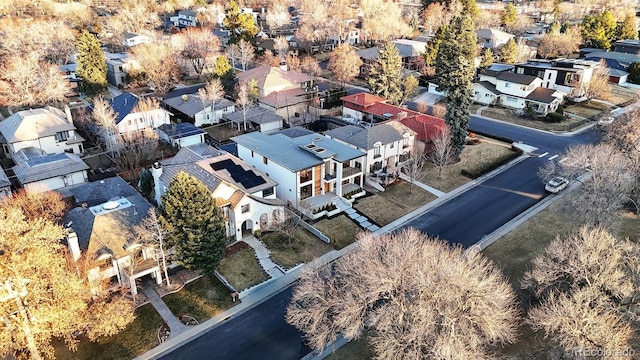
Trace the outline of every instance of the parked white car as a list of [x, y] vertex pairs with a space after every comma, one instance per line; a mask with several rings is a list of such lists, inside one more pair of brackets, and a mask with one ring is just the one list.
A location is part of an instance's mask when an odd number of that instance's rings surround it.
[[550, 180], [546, 183], [545, 190], [552, 193], [557, 193], [561, 191], [567, 187], [569, 183], [569, 180], [563, 177], [555, 177]]
[[599, 120], [597, 124], [601, 126], [606, 125], [612, 124], [615, 119], [615, 118], [611, 116], [607, 117], [604, 117]]

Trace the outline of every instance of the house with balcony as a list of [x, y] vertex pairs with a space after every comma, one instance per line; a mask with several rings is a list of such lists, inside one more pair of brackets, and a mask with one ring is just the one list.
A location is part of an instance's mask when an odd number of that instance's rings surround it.
[[103, 289], [103, 283], [108, 282], [107, 290], [114, 291], [122, 289], [130, 289], [132, 295], [138, 294], [136, 280], [149, 276], [154, 279], [156, 284], [160, 284], [164, 276], [161, 255], [157, 246], [153, 244], [145, 244], [138, 241], [133, 229], [146, 217], [151, 206], [136, 190], [120, 177], [114, 177], [69, 188], [74, 207], [62, 218], [67, 231], [66, 240], [71, 256], [76, 262], [85, 260], [88, 270], [88, 279], [92, 286], [92, 293], [97, 296]]
[[18, 150], [31, 147], [37, 148], [48, 154], [61, 154], [66, 152], [78, 155], [84, 151], [83, 146], [84, 138], [78, 134], [72, 120], [71, 114], [67, 107], [64, 111], [48, 106], [47, 107], [21, 111], [15, 113], [0, 122], [0, 140], [5, 158], [13, 159]]
[[480, 79], [473, 84], [473, 99], [475, 102], [487, 105], [499, 105], [510, 108], [523, 110], [528, 109], [539, 115], [544, 116], [551, 112], [555, 112], [564, 99], [564, 94], [553, 89], [546, 88], [542, 86], [543, 82], [539, 77], [506, 71], [490, 71], [480, 74]]
[[326, 131], [324, 134], [329, 137], [366, 153], [363, 169], [365, 175], [371, 175], [386, 174], [385, 177], [392, 177], [400, 171], [405, 161], [410, 160], [410, 155], [413, 150], [415, 138], [415, 132], [396, 120], [393, 120], [367, 128], [364, 128], [353, 125], [349, 125]]
[[270, 178], [263, 172], [230, 154], [221, 152], [205, 144], [182, 147], [174, 157], [162, 160], [154, 165], [151, 170], [154, 179], [155, 189], [155, 199], [157, 204], [161, 204], [162, 196], [167, 190], [171, 181], [178, 172], [182, 171], [194, 177], [204, 184], [210, 191], [225, 220], [226, 233], [230, 241], [240, 240], [258, 230], [263, 231], [268, 229], [282, 220], [284, 215], [284, 202], [276, 197], [278, 183]]
[[247, 163], [266, 174], [277, 182], [277, 196], [288, 204], [287, 206], [294, 207], [310, 216], [314, 210], [326, 205], [332, 204], [341, 210], [352, 206], [342, 198], [348, 194], [359, 193], [363, 185], [364, 175], [365, 152], [319, 134], [311, 134], [294, 137], [289, 137], [282, 133], [267, 135], [260, 132], [254, 132], [231, 138], [237, 144], [238, 156]]
[[600, 65], [597, 61], [578, 59], [568, 59], [560, 58], [555, 60], [537, 59], [531, 59], [524, 63], [515, 64], [514, 72], [517, 74], [534, 76], [542, 79], [541, 87], [558, 91], [562, 93], [569, 99], [577, 102], [586, 100], [586, 92], [594, 72]]
[[25, 189], [34, 192], [43, 192], [51, 190], [56, 190], [84, 183], [88, 181], [87, 171], [90, 167], [81, 159], [77, 155], [65, 152], [58, 154], [48, 154], [38, 148], [33, 147], [21, 148], [15, 155], [13, 159], [16, 164], [12, 169], [16, 177], [17, 182]]

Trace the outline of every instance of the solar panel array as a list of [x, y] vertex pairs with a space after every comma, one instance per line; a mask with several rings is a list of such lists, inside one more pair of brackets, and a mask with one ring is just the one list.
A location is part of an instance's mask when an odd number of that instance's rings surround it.
[[253, 170], [246, 170], [241, 166], [237, 164], [230, 159], [226, 159], [218, 162], [211, 163], [211, 167], [216, 171], [223, 170], [223, 169], [228, 171], [234, 181], [241, 184], [245, 189], [249, 189], [262, 184], [267, 183], [262, 177], [257, 175]]

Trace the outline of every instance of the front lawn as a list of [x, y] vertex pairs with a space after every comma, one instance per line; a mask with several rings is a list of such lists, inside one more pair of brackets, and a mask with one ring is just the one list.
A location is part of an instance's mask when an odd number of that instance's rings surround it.
[[385, 187], [385, 191], [361, 198], [356, 200], [353, 207], [358, 211], [380, 226], [384, 226], [418, 208], [419, 207], [428, 203], [436, 198], [436, 196], [417, 186], [402, 180]]
[[363, 230], [349, 218], [346, 215], [342, 214], [330, 219], [324, 218], [313, 224], [316, 228], [331, 239], [330, 245], [332, 245], [334, 249], [339, 250], [353, 243], [357, 234]]
[[184, 315], [189, 315], [195, 318], [201, 323], [224, 311], [237, 304], [232, 301], [229, 290], [216, 278], [202, 277], [197, 280], [191, 282], [178, 292], [164, 296], [162, 299], [176, 317]]
[[269, 277], [262, 268], [259, 263], [252, 248], [248, 247], [241, 250], [231, 255], [225, 256], [220, 263], [217, 270], [238, 292], [263, 282], [269, 279]]
[[500, 120], [511, 123], [532, 128], [550, 131], [554, 131], [565, 132], [574, 130], [585, 124], [590, 122], [590, 120], [585, 120], [573, 118], [564, 120], [557, 123], [552, 123], [541, 120], [533, 120], [513, 115], [513, 110], [495, 107], [491, 107], [482, 111], [482, 116]]
[[63, 341], [53, 341], [56, 359], [61, 360], [89, 359], [96, 360], [110, 360], [131, 359], [142, 354], [158, 345], [157, 333], [159, 328], [163, 323], [162, 319], [151, 304], [146, 304], [135, 311], [136, 319], [131, 323], [121, 332], [113, 336], [99, 339], [97, 342], [92, 342], [85, 338], [81, 339], [75, 352], [69, 351]]
[[280, 232], [274, 232], [267, 234], [260, 239], [271, 252], [271, 259], [285, 269], [291, 268], [301, 263], [307, 263], [320, 256], [332, 250], [332, 246], [319, 239], [301, 227], [297, 227], [291, 239], [285, 234]]

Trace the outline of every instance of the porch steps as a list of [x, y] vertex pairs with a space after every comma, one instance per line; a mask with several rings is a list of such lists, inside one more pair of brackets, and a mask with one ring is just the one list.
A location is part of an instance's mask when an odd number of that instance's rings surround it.
[[375, 189], [381, 192], [384, 192], [385, 190], [383, 186], [372, 180], [368, 177], [365, 178], [365, 183]]
[[343, 212], [349, 209], [352, 209], [352, 204], [345, 199], [341, 197], [336, 197], [333, 201], [333, 203], [336, 207], [338, 209], [342, 212]]

